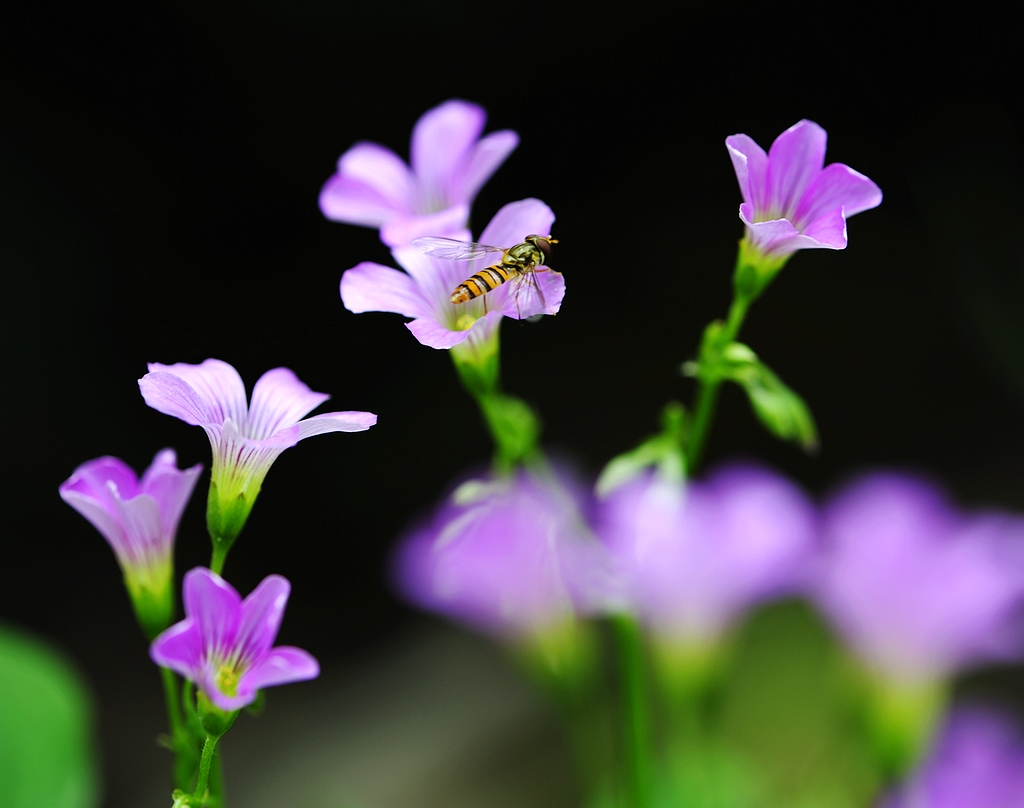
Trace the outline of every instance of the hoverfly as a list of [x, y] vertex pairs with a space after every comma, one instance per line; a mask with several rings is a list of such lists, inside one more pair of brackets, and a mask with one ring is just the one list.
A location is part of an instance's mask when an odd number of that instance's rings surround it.
[[509, 281], [514, 279], [518, 281], [515, 292], [518, 306], [518, 293], [523, 284], [531, 285], [544, 307], [543, 295], [533, 274], [543, 270], [537, 269], [551, 257], [551, 245], [559, 242], [549, 236], [528, 235], [523, 242], [507, 248], [498, 247], [441, 237], [423, 237], [414, 239], [411, 244], [425, 254], [451, 260], [471, 260], [489, 253], [501, 253], [503, 257], [496, 263], [484, 268], [456, 287], [450, 298], [451, 304], [458, 304], [483, 296]]

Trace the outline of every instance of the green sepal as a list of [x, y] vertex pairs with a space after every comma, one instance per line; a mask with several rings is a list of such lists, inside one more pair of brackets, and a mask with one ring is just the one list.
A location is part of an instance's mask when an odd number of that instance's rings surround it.
[[761, 296], [791, 256], [775, 256], [767, 255], [744, 238], [740, 241], [733, 279], [735, 297], [748, 305]]
[[259, 690], [257, 693], [255, 701], [244, 708], [245, 710], [250, 716], [257, 717], [261, 715], [265, 707], [266, 701], [265, 691]]
[[468, 391], [477, 398], [494, 394], [498, 389], [500, 381], [500, 342], [497, 329], [492, 339], [482, 343], [466, 341], [450, 349], [451, 358], [462, 382]]
[[[173, 570], [168, 563], [166, 575], [150, 575], [145, 583], [141, 581], [129, 571], [124, 574], [125, 583], [138, 622], [148, 640], [152, 641], [173, 622], [175, 607], [174, 593], [171, 584]], [[163, 579], [158, 583], [153, 579], [157, 577]]]
[[479, 398], [479, 403], [496, 444], [498, 469], [503, 473], [534, 458], [537, 454], [541, 427], [540, 421], [528, 404], [519, 398], [497, 393]]
[[202, 728], [206, 734], [215, 738], [219, 738], [229, 730], [239, 715], [240, 711], [225, 711], [213, 704], [202, 690], [198, 690], [196, 694], [197, 711]]
[[765, 428], [772, 434], [781, 439], [798, 443], [805, 451], [812, 453], [818, 449], [818, 432], [808, 406], [798, 394], [782, 382], [776, 374], [762, 362], [750, 348], [742, 343], [732, 342], [721, 351], [716, 364], [710, 367], [702, 365], [694, 370], [684, 366], [684, 371], [704, 378], [732, 381], [743, 388], [748, 397], [755, 415]]
[[603, 468], [595, 487], [596, 494], [602, 498], [638, 476], [648, 468], [656, 467], [663, 478], [680, 481], [685, 478], [686, 467], [683, 451], [688, 424], [688, 417], [684, 406], [677, 402], [670, 402], [664, 408], [661, 415], [662, 431], [646, 439], [633, 449], [614, 458]]
[[223, 497], [215, 480], [211, 479], [207, 508], [207, 525], [213, 548], [213, 560], [210, 565], [214, 572], [221, 573], [226, 555], [243, 528], [251, 511], [260, 487], [247, 491], [239, 491], [236, 496]]

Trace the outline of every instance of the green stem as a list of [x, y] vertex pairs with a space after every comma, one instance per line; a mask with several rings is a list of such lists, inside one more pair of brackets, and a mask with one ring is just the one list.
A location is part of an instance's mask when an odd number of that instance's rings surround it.
[[[722, 379], [716, 377], [706, 378], [698, 376], [696, 397], [693, 422], [686, 449], [686, 462], [687, 474], [692, 475], [700, 464], [713, 421]], [[712, 367], [717, 361], [717, 354], [724, 348], [737, 338], [752, 300], [737, 294], [731, 304], [726, 322], [718, 330], [705, 332], [704, 341], [700, 350], [700, 363]]]
[[639, 625], [633, 617], [621, 614], [612, 616], [611, 623], [616, 642], [622, 705], [625, 775], [627, 794], [626, 805], [630, 808], [649, 808], [652, 803], [652, 767], [650, 710], [645, 672], [643, 644]]
[[193, 794], [193, 800], [197, 806], [204, 804], [210, 773], [211, 765], [218, 737], [213, 735], [207, 734], [202, 751], [196, 788]]
[[192, 738], [182, 719], [181, 704], [179, 699], [177, 679], [172, 671], [166, 668], [161, 668], [169, 726], [175, 758], [174, 771], [174, 783], [176, 788], [187, 789], [194, 771], [195, 761], [192, 744]]
[[221, 576], [226, 559], [228, 548], [222, 546], [215, 541], [213, 544], [213, 550], [211, 559], [210, 570]]

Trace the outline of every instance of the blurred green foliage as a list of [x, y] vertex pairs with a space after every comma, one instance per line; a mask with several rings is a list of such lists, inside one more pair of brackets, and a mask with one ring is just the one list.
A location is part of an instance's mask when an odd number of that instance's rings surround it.
[[98, 804], [98, 780], [92, 746], [92, 707], [87, 689], [75, 671], [51, 648], [8, 627], [0, 625], [0, 803], [6, 808], [89, 808]]

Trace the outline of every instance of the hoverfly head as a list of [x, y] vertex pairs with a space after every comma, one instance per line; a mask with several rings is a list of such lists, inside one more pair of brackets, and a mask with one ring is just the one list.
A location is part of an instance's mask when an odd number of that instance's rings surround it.
[[543, 237], [536, 235], [529, 235], [526, 240], [542, 252], [546, 259], [550, 259], [551, 255], [551, 245], [558, 243], [557, 240], [553, 239], [549, 236], [547, 237]]

